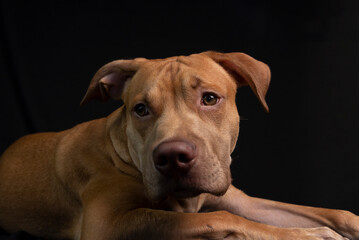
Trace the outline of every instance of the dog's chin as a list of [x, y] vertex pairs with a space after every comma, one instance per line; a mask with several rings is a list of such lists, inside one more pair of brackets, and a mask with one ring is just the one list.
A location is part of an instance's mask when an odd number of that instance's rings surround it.
[[204, 193], [211, 194], [216, 196], [220, 196], [224, 195], [227, 191], [231, 183], [231, 178], [227, 177], [226, 179], [221, 179], [223, 180], [215, 183], [217, 184], [208, 184], [202, 183], [194, 184], [190, 181], [172, 181], [168, 180], [165, 184], [163, 184], [161, 188], [157, 189], [159, 191], [153, 192], [147, 192], [147, 197], [153, 202], [158, 202], [162, 201], [167, 198], [170, 197], [177, 199], [181, 199], [192, 198]]
[[182, 188], [177, 189], [174, 191], [169, 193], [168, 196], [170, 196], [176, 199], [181, 199], [192, 198], [204, 193], [212, 194], [213, 195], [217, 196], [221, 196], [225, 194], [228, 189], [229, 185], [228, 183], [228, 185], [220, 189], [202, 189], [190, 188], [186, 188], [180, 189]]
[[227, 191], [232, 181], [231, 174], [229, 168], [221, 168], [221, 169], [208, 174], [202, 174], [198, 172], [194, 171], [184, 176], [179, 176], [165, 177], [161, 175], [158, 175], [158, 178], [151, 181], [147, 181], [148, 183], [152, 183], [154, 184], [145, 185], [145, 192], [148, 199], [153, 202], [157, 202], [170, 197], [178, 199], [190, 198], [195, 197], [201, 194], [205, 193], [213, 195], [218, 196], [224, 195]]

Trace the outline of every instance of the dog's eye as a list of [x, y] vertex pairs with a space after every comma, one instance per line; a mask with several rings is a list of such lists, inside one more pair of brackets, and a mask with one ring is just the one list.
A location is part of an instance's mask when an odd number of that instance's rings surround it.
[[144, 105], [146, 104], [140, 103], [136, 105], [135, 104], [134, 110], [137, 115], [141, 117], [143, 117], [149, 114], [149, 112], [146, 106]]
[[202, 103], [205, 105], [210, 106], [215, 105], [218, 101], [218, 97], [213, 94], [205, 94], [202, 98]]

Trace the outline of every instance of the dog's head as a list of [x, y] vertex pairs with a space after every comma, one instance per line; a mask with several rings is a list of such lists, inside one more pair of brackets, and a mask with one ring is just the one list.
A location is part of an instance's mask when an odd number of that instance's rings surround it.
[[[125, 133], [120, 136], [126, 136], [127, 146], [114, 146], [122, 159], [130, 159], [141, 173], [147, 196], [154, 201], [159, 200], [169, 195], [178, 198], [190, 197], [203, 193], [210, 193], [216, 195], [224, 194], [231, 183], [231, 176], [229, 168], [231, 161], [231, 154], [236, 144], [239, 130], [239, 118], [235, 102], [236, 88], [242, 86], [249, 85], [264, 107], [268, 112], [268, 107], [265, 101], [265, 95], [269, 86], [270, 74], [268, 66], [243, 53], [221, 53], [209, 51], [188, 56], [183, 56], [152, 60], [141, 58], [130, 60], [120, 60], [109, 63], [102, 67], [95, 75], [84, 98], [82, 104], [92, 99], [104, 101], [110, 98], [115, 99], [122, 99], [124, 103], [122, 111], [125, 116]], [[122, 147], [128, 148], [123, 152]]]

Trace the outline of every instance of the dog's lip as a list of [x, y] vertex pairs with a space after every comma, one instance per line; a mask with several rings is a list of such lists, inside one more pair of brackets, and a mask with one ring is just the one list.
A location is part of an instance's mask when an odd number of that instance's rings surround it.
[[174, 180], [175, 182], [173, 186], [173, 190], [168, 194], [178, 198], [185, 198], [194, 197], [199, 195], [203, 193], [209, 193], [208, 189], [207, 189], [199, 182], [193, 182], [187, 177], [181, 177]]
[[230, 181], [224, 186], [218, 188], [216, 187], [213, 188], [204, 184], [204, 181], [199, 180], [196, 178], [192, 178], [188, 176], [186, 177], [182, 177], [175, 179], [170, 180], [169, 184], [170, 188], [166, 188], [168, 189], [172, 189], [172, 192], [171, 190], [167, 192], [167, 195], [172, 196], [176, 198], [188, 198], [197, 196], [204, 193], [208, 193], [216, 196], [220, 196], [222, 195], [227, 191], [230, 184]]

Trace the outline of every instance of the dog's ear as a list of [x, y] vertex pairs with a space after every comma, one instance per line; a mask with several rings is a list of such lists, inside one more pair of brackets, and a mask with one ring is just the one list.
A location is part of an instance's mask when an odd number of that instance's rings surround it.
[[143, 58], [138, 58], [131, 60], [119, 60], [113, 61], [105, 65], [98, 70], [92, 79], [85, 95], [80, 104], [83, 105], [89, 101], [92, 100], [106, 101], [111, 98], [112, 99], [118, 100], [120, 99], [126, 82], [133, 77], [133, 76], [139, 68], [140, 64], [147, 60]]
[[249, 85], [252, 90], [258, 98], [263, 106], [268, 113], [269, 109], [265, 100], [265, 96], [267, 92], [269, 85], [271, 76], [269, 67], [265, 64], [257, 60], [246, 54], [234, 52], [235, 53], [221, 53], [212, 51], [208, 51], [203, 53], [211, 58], [225, 69], [236, 81], [238, 87]]

